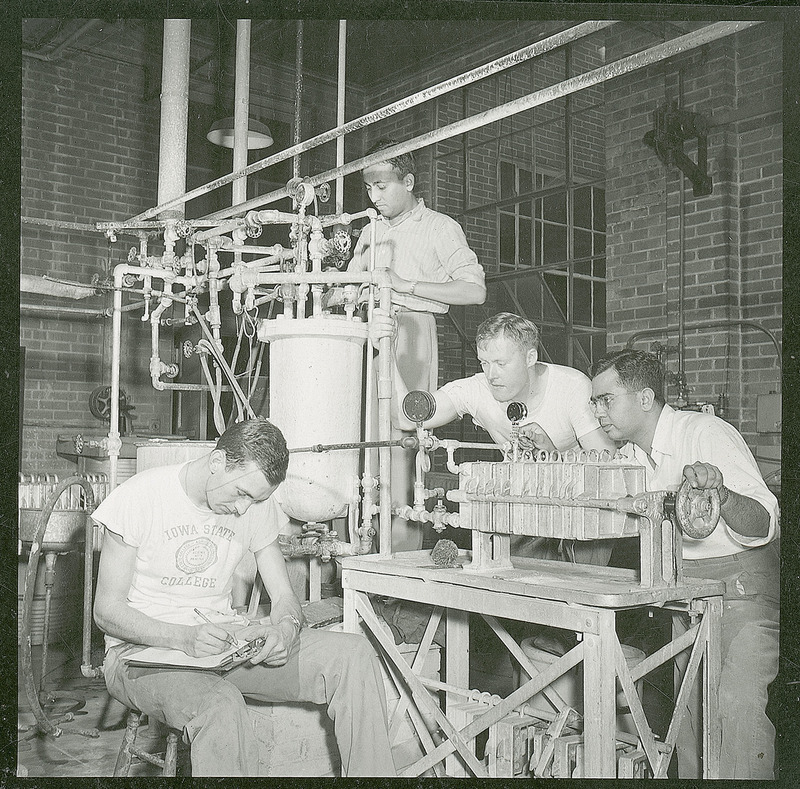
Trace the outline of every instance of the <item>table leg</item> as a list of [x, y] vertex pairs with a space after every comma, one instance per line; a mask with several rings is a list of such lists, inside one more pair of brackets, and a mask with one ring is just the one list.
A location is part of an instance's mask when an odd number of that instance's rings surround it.
[[616, 672], [615, 647], [616, 637], [614, 612], [598, 610], [598, 634], [584, 633], [584, 777], [616, 778], [616, 691], [615, 686]]
[[[469, 688], [469, 613], [449, 608], [446, 612], [446, 637], [445, 670], [446, 682], [451, 685], [467, 689]], [[454, 753], [445, 758], [445, 771], [448, 777], [468, 777], [469, 773], [457, 755]], [[454, 694], [446, 693], [445, 712], [451, 705], [462, 703], [463, 699]]]

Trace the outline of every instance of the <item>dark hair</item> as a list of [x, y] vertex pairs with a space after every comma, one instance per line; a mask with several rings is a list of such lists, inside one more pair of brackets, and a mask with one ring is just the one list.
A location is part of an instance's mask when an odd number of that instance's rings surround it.
[[289, 459], [289, 455], [285, 439], [282, 433], [277, 427], [263, 416], [232, 424], [218, 439], [215, 447], [226, 452], [226, 470], [240, 467], [249, 462], [255, 463], [271, 485], [277, 485], [285, 479]]
[[476, 345], [480, 345], [499, 336], [505, 336], [519, 344], [525, 351], [538, 348], [539, 338], [539, 331], [537, 326], [529, 320], [508, 312], [501, 312], [483, 321], [479, 326], [476, 333]]
[[[412, 153], [408, 152], [386, 160], [389, 163], [397, 170], [401, 179], [407, 175], [410, 174], [415, 176], [416, 172], [415, 161]], [[393, 146], [399, 144], [399, 141], [389, 137], [381, 138], [372, 145], [367, 152], [367, 155], [373, 154]]]
[[651, 389], [654, 393], [656, 403], [665, 404], [664, 389], [664, 382], [665, 374], [663, 366], [655, 355], [648, 352], [629, 349], [609, 353], [600, 358], [593, 366], [591, 372], [593, 378], [611, 368], [615, 370], [621, 383], [631, 391], [640, 391], [645, 388]]

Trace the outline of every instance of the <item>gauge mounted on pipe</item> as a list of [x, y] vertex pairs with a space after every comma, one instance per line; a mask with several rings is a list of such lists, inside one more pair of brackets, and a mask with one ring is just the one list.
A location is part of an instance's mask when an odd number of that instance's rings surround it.
[[510, 402], [507, 408], [506, 413], [509, 420], [516, 425], [526, 418], [527, 414], [527, 407], [523, 402]]
[[430, 392], [423, 390], [415, 390], [408, 393], [405, 397], [403, 401], [402, 407], [404, 415], [411, 421], [419, 425], [427, 421], [432, 418], [436, 411], [436, 402], [434, 397]]

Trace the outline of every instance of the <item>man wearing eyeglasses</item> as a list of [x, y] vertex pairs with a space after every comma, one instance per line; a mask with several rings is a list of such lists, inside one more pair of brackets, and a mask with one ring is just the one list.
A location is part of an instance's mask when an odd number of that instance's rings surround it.
[[[764, 482], [745, 440], [732, 425], [710, 414], [673, 410], [664, 400], [664, 369], [654, 354], [625, 349], [602, 357], [593, 368], [591, 403], [603, 430], [613, 441], [628, 441], [621, 451], [645, 467], [647, 490], [677, 490], [684, 478], [696, 489], [716, 489], [720, 495], [721, 519], [715, 531], [703, 540], [682, 536], [684, 575], [723, 581], [725, 585], [721, 637], [722, 667], [719, 690], [719, 710], [722, 732], [721, 779], [774, 779], [775, 729], [766, 714], [767, 691], [778, 670], [779, 602], [778, 502]], [[701, 778], [698, 744], [701, 721], [696, 693], [687, 706], [690, 717], [684, 719], [677, 745], [680, 778]], [[678, 633], [688, 628], [688, 617], [677, 625]], [[685, 670], [686, 654], [679, 669]]]

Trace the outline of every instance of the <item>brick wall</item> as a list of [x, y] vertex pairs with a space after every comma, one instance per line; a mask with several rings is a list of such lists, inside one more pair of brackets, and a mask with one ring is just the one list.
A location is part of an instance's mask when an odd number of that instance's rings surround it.
[[[89, 32], [53, 63], [23, 57], [22, 140], [22, 217], [88, 224], [126, 219], [156, 204], [160, 107], [159, 96], [162, 24], [154, 21], [127, 20]], [[21, 313], [20, 343], [26, 350], [23, 405], [24, 417], [20, 470], [31, 472], [75, 470], [73, 463], [54, 454], [58, 434], [107, 434], [107, 426], [92, 416], [87, 403], [95, 387], [111, 385], [111, 320]], [[138, 245], [137, 237], [121, 235], [113, 245], [101, 233], [22, 224], [21, 273], [79, 282], [108, 281], [116, 264], [126, 261], [129, 248]], [[172, 430], [172, 393], [153, 390], [149, 375], [150, 332], [138, 309], [123, 316], [121, 384], [135, 408], [133, 428], [137, 434], [166, 434]], [[208, 143], [204, 136], [215, 110], [214, 62], [192, 74], [190, 86], [190, 141], [187, 179], [189, 189], [230, 171], [232, 154]], [[251, 116], [292, 124], [294, 112], [294, 71], [263, 62], [254, 50], [251, 77]], [[335, 76], [305, 76], [303, 136], [308, 137], [336, 126]], [[301, 158], [301, 175], [335, 166], [335, 143]], [[214, 193], [187, 204], [187, 216], [198, 216], [230, 204]], [[271, 190], [277, 166], [249, 179], [248, 197]], [[198, 24], [193, 29], [192, 64], [212, 47]], [[363, 114], [363, 101], [357, 89], [347, 94], [348, 118]], [[22, 301], [84, 307], [86, 302], [67, 302], [23, 294]], [[161, 358], [171, 362], [170, 338], [163, 335]], [[111, 295], [90, 300], [100, 309], [111, 307]], [[232, 68], [222, 89], [233, 102]], [[249, 153], [251, 162], [266, 155], [258, 151]], [[160, 254], [155, 242], [150, 254]]]
[[[694, 197], [688, 178], [684, 188], [684, 324], [743, 319], [756, 322], [780, 336], [781, 324], [782, 153], [780, 25], [764, 24], [610, 82], [606, 87], [607, 216], [609, 348], [621, 347], [635, 331], [678, 326], [680, 250], [680, 173], [676, 167], [665, 167], [641, 138], [653, 126], [652, 111], [682, 94], [682, 108], [702, 114], [711, 124], [708, 136], [708, 169], [715, 182], [712, 196]], [[684, 362], [691, 400], [716, 402], [720, 393], [728, 396], [726, 416], [755, 444], [755, 407], [758, 394], [779, 388], [779, 373], [773, 346], [765, 333], [733, 327], [685, 333]], [[607, 40], [608, 61], [659, 42], [652, 28], [612, 27]], [[657, 342], [669, 346], [665, 360], [668, 370], [677, 372], [677, 332], [638, 340], [636, 347], [647, 349]], [[686, 143], [686, 154], [696, 160], [696, 146]], [[780, 440], [775, 436], [760, 439], [762, 443]], [[673, 401], [677, 391], [672, 387], [667, 396]]]

